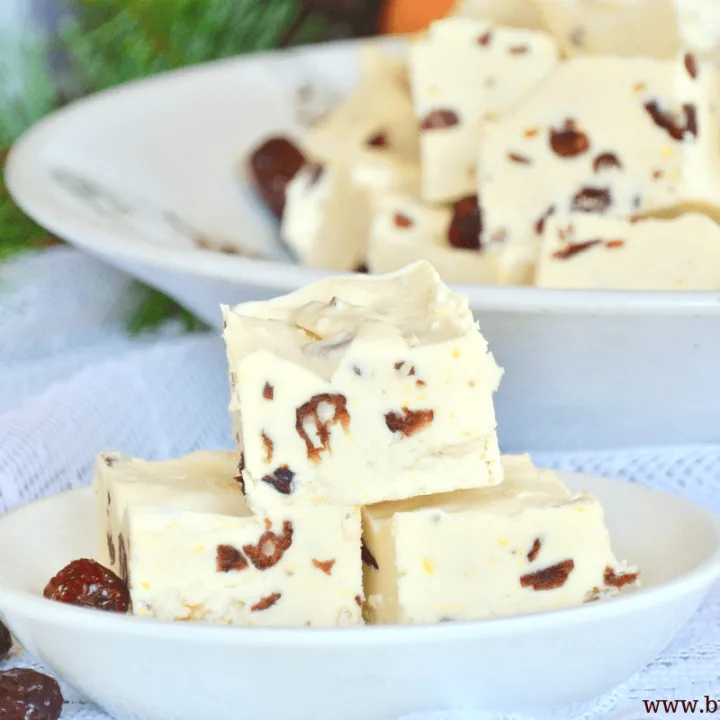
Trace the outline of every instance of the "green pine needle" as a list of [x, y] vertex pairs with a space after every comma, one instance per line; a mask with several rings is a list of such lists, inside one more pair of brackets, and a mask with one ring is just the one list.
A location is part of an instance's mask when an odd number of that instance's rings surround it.
[[[74, 72], [82, 74], [82, 80], [88, 90], [97, 90], [164, 71], [208, 61], [276, 47], [286, 28], [294, 23], [300, 11], [300, 0], [70, 0], [80, 21], [67, 24], [63, 32], [64, 45], [74, 64]], [[306, 42], [321, 39], [323, 27], [316, 19], [303, 23], [293, 38], [293, 42]]]
[[137, 294], [138, 302], [137, 308], [131, 313], [127, 321], [128, 332], [132, 335], [136, 335], [158, 329], [170, 319], [177, 321], [182, 329], [187, 332], [203, 331], [208, 329], [206, 325], [178, 303], [157, 290], [136, 282], [133, 291]]
[[[321, 40], [326, 30], [325, 24], [317, 18], [301, 19], [300, 0], [67, 0], [69, 16], [78, 19], [66, 23], [55, 46], [49, 48], [36, 39], [0, 37], [0, 261], [24, 251], [43, 247], [55, 240], [26, 216], [12, 201], [2, 178], [2, 169], [8, 148], [28, 127], [60, 105], [60, 97], [72, 99], [84, 94], [180, 67], [250, 52], [272, 49], [282, 42], [293, 44]], [[187, 331], [204, 329], [205, 325], [177, 303], [156, 290], [136, 282], [139, 301], [136, 309], [128, 319], [128, 331], [134, 334], [155, 329], [170, 319], [178, 320]], [[47, 60], [49, 49], [56, 59], [56, 72], [51, 75]]]

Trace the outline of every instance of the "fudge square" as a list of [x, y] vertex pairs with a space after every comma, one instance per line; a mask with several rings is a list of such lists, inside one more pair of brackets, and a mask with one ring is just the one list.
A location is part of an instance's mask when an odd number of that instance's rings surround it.
[[669, 220], [647, 218], [637, 221], [593, 215], [553, 216], [546, 222], [536, 280], [538, 287], [573, 289], [662, 290], [720, 290], [720, 226], [705, 215], [689, 213]]
[[122, 523], [126, 507], [138, 504], [146, 504], [207, 512], [217, 512], [231, 515], [247, 513], [247, 505], [237, 480], [237, 464], [231, 451], [197, 451], [182, 458], [155, 462], [134, 458], [115, 452], [103, 452], [97, 458], [93, 486], [97, 495], [100, 561], [119, 575], [124, 575], [127, 555], [126, 539], [122, 533]]
[[285, 210], [283, 214], [281, 229], [281, 238], [303, 264], [313, 267], [343, 271], [351, 271], [364, 262], [371, 215], [370, 197], [367, 190], [354, 182], [349, 169], [341, 164], [325, 165], [314, 163], [303, 167], [287, 185]]
[[282, 504], [328, 503], [355, 505], [501, 483], [502, 477], [492, 396], [502, 376], [463, 296], [448, 290], [430, 264], [421, 261], [389, 275], [323, 279], [285, 297], [223, 309], [231, 389], [231, 408], [246, 496], [254, 511]]
[[263, 516], [253, 516], [248, 509], [235, 516], [158, 507], [134, 505], [126, 510], [123, 534], [128, 539], [127, 556], [128, 580], [134, 614], [164, 620], [202, 621], [239, 625], [288, 626], [328, 626], [361, 624], [363, 599], [360, 542], [361, 526], [359, 509], [325, 505], [308, 507], [280, 508]]
[[429, 204], [409, 195], [388, 193], [379, 203], [371, 227], [366, 261], [371, 273], [383, 273], [395, 271], [412, 262], [423, 260], [429, 261], [446, 283], [467, 283], [496, 284], [498, 280], [497, 266], [499, 254], [480, 246], [480, 232], [481, 220], [476, 197], [469, 197], [458, 201], [452, 206]]
[[503, 616], [567, 607], [617, 593], [619, 588], [636, 582], [638, 572], [615, 560], [600, 505], [596, 498], [583, 492], [573, 496], [552, 472], [536, 470], [527, 456], [504, 456], [505, 481], [498, 487], [456, 492], [363, 508], [363, 552], [365, 589], [367, 600], [367, 620], [372, 623], [422, 623]]
[[587, 55], [644, 56], [670, 59], [679, 51], [680, 45], [674, 0], [580, 0], [534, 0], [537, 9], [541, 15], [545, 25], [557, 40], [564, 56]]
[[456, 200], [475, 192], [475, 167], [479, 124], [488, 116], [496, 117], [510, 108], [549, 73], [558, 61], [557, 47], [551, 36], [544, 32], [506, 28], [495, 28], [489, 23], [461, 17], [450, 17], [431, 24], [428, 36], [411, 43], [409, 51], [409, 63], [414, 105], [420, 128], [420, 150], [422, 162], [422, 197], [429, 202]]
[[[535, 265], [545, 220], [553, 214], [582, 213], [620, 217], [701, 211], [718, 217], [720, 190], [720, 128], [717, 120], [718, 72], [689, 55], [676, 62], [647, 58], [577, 57], [560, 64], [551, 75], [502, 119], [484, 124], [479, 154], [478, 193], [483, 210], [483, 241], [505, 248], [507, 270], [521, 263]], [[522, 202], [518, 203], [518, 188], [522, 188]]]

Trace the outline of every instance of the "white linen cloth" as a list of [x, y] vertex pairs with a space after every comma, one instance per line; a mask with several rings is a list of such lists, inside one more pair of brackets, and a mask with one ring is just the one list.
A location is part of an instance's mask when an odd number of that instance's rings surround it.
[[[209, 334], [181, 335], [172, 326], [159, 333], [130, 339], [123, 330], [122, 315], [133, 307], [130, 278], [70, 248], [56, 248], [0, 265], [0, 513], [34, 499], [89, 482], [94, 453], [108, 448], [153, 459], [172, 457], [200, 448], [230, 447], [230, 426], [226, 411], [228, 400], [224, 351], [220, 339]], [[661, 657], [616, 690], [582, 707], [564, 708], [542, 717], [503, 716], [472, 708], [449, 708], [447, 712], [407, 716], [401, 720], [592, 720], [637, 720], [648, 717], [641, 700], [720, 698], [720, 587], [716, 587], [700, 611], [691, 619]], [[681, 495], [720, 513], [720, 445], [535, 455], [537, 464], [629, 479]], [[63, 720], [97, 720], [108, 716], [83, 701], [73, 690], [64, 687], [66, 702]], [[18, 648], [0, 668], [40, 665]]]

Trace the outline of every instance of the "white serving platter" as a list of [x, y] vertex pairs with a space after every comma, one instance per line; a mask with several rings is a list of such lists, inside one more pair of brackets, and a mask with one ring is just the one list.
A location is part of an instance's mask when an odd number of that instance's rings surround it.
[[574, 490], [587, 489], [601, 498], [617, 555], [642, 566], [643, 587], [614, 598], [567, 610], [491, 620], [419, 626], [271, 629], [160, 622], [74, 607], [42, 599], [42, 589], [50, 577], [70, 560], [95, 555], [97, 540], [95, 501], [89, 488], [69, 492], [23, 507], [0, 518], [0, 615], [22, 643], [72, 685], [119, 720], [212, 720], [241, 717], [245, 720], [396, 720], [405, 713], [465, 706], [484, 709], [528, 712], [591, 699], [621, 682], [655, 658], [694, 611], [720, 575], [720, 519], [701, 508], [670, 495], [628, 483], [561, 472], [560, 477]]
[[[329, 109], [357, 83], [361, 42], [341, 42], [202, 65], [135, 83], [85, 99], [43, 120], [16, 143], [7, 164], [7, 182], [17, 202], [36, 220], [62, 238], [170, 294], [215, 327], [220, 325], [219, 305], [287, 293], [324, 274], [295, 264], [278, 242], [278, 228], [237, 168], [261, 138], [279, 132], [300, 140], [309, 122]], [[720, 385], [717, 369], [720, 356], [720, 292], [596, 292], [464, 286], [497, 359], [507, 370], [497, 401], [503, 451], [545, 450], [720, 441]], [[263, 259], [253, 259], [198, 247], [198, 239], [245, 250]], [[403, 52], [404, 41], [378, 40], [394, 51]]]

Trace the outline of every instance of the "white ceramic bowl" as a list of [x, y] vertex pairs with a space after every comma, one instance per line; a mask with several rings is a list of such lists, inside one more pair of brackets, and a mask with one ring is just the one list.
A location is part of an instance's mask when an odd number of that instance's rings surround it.
[[[8, 159], [7, 181], [18, 203], [40, 223], [62, 237], [172, 295], [212, 325], [220, 325], [219, 304], [283, 294], [319, 277], [322, 273], [294, 265], [277, 242], [277, 226], [236, 172], [238, 163], [263, 136], [278, 132], [301, 138], [309, 119], [325, 111], [357, 82], [360, 43], [344, 42], [220, 62], [169, 74], [93, 96], [42, 121], [19, 141]], [[720, 390], [716, 361], [720, 354], [720, 293], [591, 292], [464, 286], [499, 362], [508, 370], [496, 402], [504, 451], [551, 450], [720, 440], [720, 404], [714, 401]], [[197, 248], [192, 239], [199, 235], [256, 251], [268, 259], [259, 261]], [[390, 45], [402, 52], [402, 43]]]
[[572, 489], [588, 489], [601, 497], [617, 553], [642, 565], [644, 587], [611, 600], [562, 611], [494, 620], [421, 626], [326, 629], [234, 628], [182, 623], [164, 623], [71, 607], [41, 598], [45, 582], [69, 560], [94, 554], [96, 535], [94, 501], [90, 488], [69, 492], [10, 513], [0, 519], [0, 613], [23, 644], [54, 668], [64, 679], [120, 720], [210, 720], [239, 717], [249, 720], [395, 720], [404, 713], [463, 705], [492, 709], [530, 710], [590, 699], [616, 685], [655, 658], [698, 605], [720, 573], [720, 520], [706, 511], [674, 497], [631, 484], [579, 475], [561, 474]]

